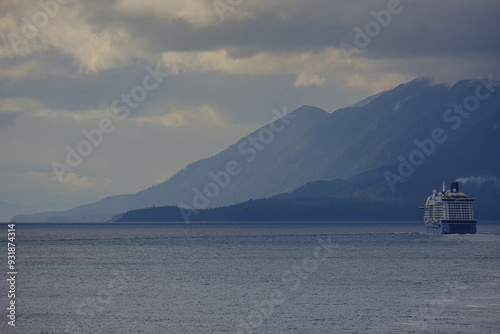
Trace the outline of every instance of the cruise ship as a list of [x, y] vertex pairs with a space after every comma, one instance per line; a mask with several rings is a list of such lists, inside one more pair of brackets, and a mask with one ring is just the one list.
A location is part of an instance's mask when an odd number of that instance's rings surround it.
[[445, 190], [444, 182], [442, 192], [438, 193], [435, 189], [432, 195], [428, 197], [425, 206], [420, 208], [424, 210], [424, 221], [427, 232], [431, 233], [450, 234], [475, 234], [477, 222], [474, 218], [473, 207], [474, 198], [469, 197], [459, 190], [459, 186], [458, 182], [452, 182], [451, 186], [451, 190]]

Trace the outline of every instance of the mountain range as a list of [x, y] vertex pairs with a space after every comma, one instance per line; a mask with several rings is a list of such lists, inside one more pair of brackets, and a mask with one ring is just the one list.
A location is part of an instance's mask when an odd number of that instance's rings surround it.
[[9, 221], [11, 217], [17, 214], [31, 214], [36, 212], [36, 210], [31, 208], [16, 204], [0, 201], [0, 222], [2, 222]]
[[[439, 189], [443, 180], [451, 181], [462, 178], [467, 191], [476, 198], [478, 218], [499, 219], [500, 213], [496, 204], [500, 189], [494, 182], [475, 183], [466, 181], [472, 177], [495, 180], [500, 173], [500, 82], [484, 79], [460, 81], [451, 86], [444, 84], [432, 85], [430, 80], [420, 78], [368, 98], [350, 107], [330, 112], [311, 106], [303, 106], [290, 113], [275, 111], [276, 119], [240, 140], [217, 155], [191, 163], [166, 181], [134, 194], [113, 196], [68, 210], [15, 216], [12, 221], [46, 222], [51, 221], [107, 221], [127, 211], [164, 206], [191, 208], [204, 214], [219, 211], [212, 219], [225, 220], [239, 220], [215, 208], [230, 206], [233, 210], [245, 209], [248, 215], [240, 214], [241, 218], [268, 220], [264, 215], [249, 212], [262, 212], [267, 206], [268, 217], [272, 217], [273, 209], [282, 206], [284, 212], [304, 220], [314, 212], [318, 219], [388, 219], [403, 220], [421, 218], [421, 212], [411, 210], [420, 207], [433, 189]], [[334, 207], [339, 208], [333, 216], [321, 215]]]

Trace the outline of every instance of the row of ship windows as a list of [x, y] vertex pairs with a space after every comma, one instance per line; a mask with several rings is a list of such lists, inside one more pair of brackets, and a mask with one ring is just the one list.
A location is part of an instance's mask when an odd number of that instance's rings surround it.
[[447, 211], [445, 215], [445, 218], [452, 219], [473, 219], [473, 211], [472, 206], [450, 206]]
[[424, 218], [447, 219], [473, 219], [473, 210], [472, 205], [447, 205], [444, 207], [434, 207], [430, 209], [425, 210]]

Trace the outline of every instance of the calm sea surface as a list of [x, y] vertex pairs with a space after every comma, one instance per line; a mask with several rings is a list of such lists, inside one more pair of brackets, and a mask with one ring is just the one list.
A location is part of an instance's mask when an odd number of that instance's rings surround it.
[[16, 327], [8, 325], [7, 226], [2, 224], [0, 256], [4, 256], [0, 289], [1, 310], [0, 333], [340, 333], [500, 333], [500, 224], [481, 223], [477, 235], [431, 235], [424, 232], [423, 222], [413, 223], [342, 223], [320, 224], [257, 223], [239, 224], [16, 224]]

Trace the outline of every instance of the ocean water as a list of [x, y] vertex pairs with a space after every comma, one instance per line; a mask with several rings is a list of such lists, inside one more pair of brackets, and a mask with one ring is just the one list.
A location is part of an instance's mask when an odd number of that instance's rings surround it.
[[159, 224], [16, 224], [16, 327], [8, 326], [7, 244], [7, 226], [3, 223], [0, 249], [5, 259], [0, 291], [2, 310], [0, 333], [348, 333], [500, 333], [500, 224], [481, 223], [477, 235], [432, 235], [425, 233], [423, 223], [375, 223], [337, 223]]

